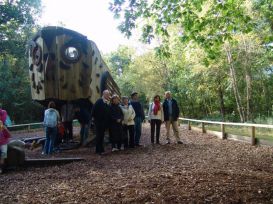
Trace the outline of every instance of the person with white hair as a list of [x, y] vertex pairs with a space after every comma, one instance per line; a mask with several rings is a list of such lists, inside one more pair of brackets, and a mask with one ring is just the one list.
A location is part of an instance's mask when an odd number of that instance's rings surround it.
[[170, 91], [166, 91], [165, 94], [165, 99], [163, 104], [164, 120], [167, 132], [166, 135], [167, 144], [170, 144], [170, 127], [171, 125], [174, 133], [174, 135], [178, 144], [182, 144], [184, 143], [180, 140], [178, 126], [178, 120], [180, 111], [176, 100], [172, 98], [171, 93]]
[[110, 108], [109, 104], [110, 98], [110, 91], [108, 90], [104, 90], [101, 98], [96, 101], [92, 109], [92, 111], [91, 115], [94, 120], [96, 136], [96, 153], [98, 154], [102, 154], [105, 152], [104, 149], [104, 137], [106, 129], [109, 127], [110, 117]]
[[[132, 106], [132, 105], [129, 104], [129, 99], [127, 96], [123, 96], [122, 98], [122, 102], [121, 106], [120, 106], [123, 112], [124, 116], [124, 120], [122, 121], [123, 125], [123, 136], [125, 147], [125, 148], [129, 147], [130, 148], [134, 148], [135, 146], [135, 141], [134, 128], [134, 124], [135, 112]], [[129, 137], [129, 142], [128, 139], [128, 135]]]

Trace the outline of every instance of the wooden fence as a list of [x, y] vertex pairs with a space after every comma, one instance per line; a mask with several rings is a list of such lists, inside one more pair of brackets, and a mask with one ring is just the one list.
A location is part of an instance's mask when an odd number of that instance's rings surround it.
[[[33, 123], [23, 124], [12, 125], [8, 127], [10, 131], [21, 129], [27, 129], [28, 133], [29, 131], [30, 133], [31, 129], [37, 129], [37, 127], [38, 125], [38, 128], [42, 128], [43, 127], [43, 123], [41, 122], [37, 123]], [[36, 127], [36, 128], [32, 128], [35, 127]]]
[[220, 125], [221, 129], [221, 137], [222, 139], [226, 139], [227, 138], [227, 134], [225, 130], [225, 127], [228, 126], [232, 126], [249, 127], [251, 130], [251, 144], [254, 145], [256, 144], [256, 128], [266, 128], [273, 129], [273, 125], [262, 124], [244, 123], [240, 123], [222, 122], [212, 121], [200, 120], [184, 118], [179, 118], [179, 120], [188, 122], [188, 130], [191, 130], [191, 122], [194, 122], [201, 123], [202, 131], [202, 133], [206, 133], [205, 124], [213, 124]]
[[[20, 129], [28, 130], [26, 131], [30, 132], [32, 130], [36, 129], [43, 128], [43, 122], [36, 122], [38, 123], [34, 123], [22, 124], [12, 125], [8, 127], [10, 131], [12, 131]], [[73, 120], [73, 124], [77, 124], [78, 122], [78, 120]]]
[[[201, 127], [202, 133], [206, 133], [207, 132], [205, 126], [207, 124], [213, 124], [220, 125], [221, 129], [221, 138], [223, 139], [227, 139], [227, 131], [226, 133], [225, 128], [226, 126], [230, 126], [249, 127], [251, 130], [251, 144], [254, 145], [256, 144], [256, 128], [264, 128], [273, 129], [273, 125], [259, 124], [245, 123], [241, 123], [221, 122], [213, 121], [199, 120], [186, 118], [182, 118], [182, 117], [178, 119], [181, 121], [187, 121], [188, 123], [188, 129], [190, 130], [192, 129], [191, 124], [191, 122], [196, 122], [201, 124]], [[23, 128], [28, 130], [26, 131], [31, 131], [31, 129], [37, 129], [37, 127], [38, 125], [38, 128], [42, 128], [43, 127], [43, 123], [39, 122], [41, 123], [35, 123], [23, 124], [13, 125], [8, 128], [11, 130], [11, 131], [18, 128]], [[74, 120], [73, 123], [77, 123], [77, 120]], [[32, 128], [35, 127], [36, 127], [36, 128]]]

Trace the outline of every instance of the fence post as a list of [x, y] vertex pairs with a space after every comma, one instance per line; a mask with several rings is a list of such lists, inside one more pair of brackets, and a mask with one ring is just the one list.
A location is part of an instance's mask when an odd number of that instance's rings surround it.
[[200, 123], [202, 124], [202, 133], [206, 133], [205, 127], [205, 123], [204, 122]]
[[30, 124], [28, 124], [28, 132], [30, 132]]
[[191, 125], [189, 120], [188, 123], [188, 130], [191, 130]]
[[256, 144], [255, 131], [255, 126], [252, 126], [251, 129], [251, 145], [255, 145]]
[[225, 125], [223, 124], [221, 124], [221, 127], [222, 139], [226, 139], [225, 132]]

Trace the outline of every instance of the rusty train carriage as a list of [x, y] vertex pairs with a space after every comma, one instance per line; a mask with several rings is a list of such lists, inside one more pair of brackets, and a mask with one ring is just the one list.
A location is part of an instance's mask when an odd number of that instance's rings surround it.
[[29, 43], [30, 47], [29, 52], [29, 74], [31, 81], [31, 88], [32, 98], [45, 106], [49, 100], [53, 100], [59, 104], [68, 101], [73, 101], [76, 103], [81, 100], [87, 100], [93, 104], [101, 95], [103, 90], [108, 89], [113, 93], [120, 95], [119, 88], [111, 76], [109, 69], [103, 60], [95, 43], [87, 39], [87, 37], [77, 32], [61, 27], [45, 27], [38, 32]]

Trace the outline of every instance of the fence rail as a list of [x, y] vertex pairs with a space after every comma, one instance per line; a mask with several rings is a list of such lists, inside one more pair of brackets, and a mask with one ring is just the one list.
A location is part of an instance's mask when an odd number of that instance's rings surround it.
[[205, 124], [216, 124], [221, 125], [221, 135], [222, 139], [226, 139], [225, 125], [226, 126], [233, 126], [250, 127], [251, 129], [251, 144], [254, 145], [256, 144], [256, 127], [259, 128], [266, 128], [273, 129], [273, 125], [262, 124], [246, 123], [236, 123], [224, 122], [210, 121], [193, 119], [185, 118], [180, 117], [179, 120], [184, 121], [188, 121], [188, 129], [191, 130], [191, 122], [196, 122], [201, 123], [202, 127], [202, 133], [206, 133]]
[[[10, 131], [14, 131], [12, 130], [20, 128], [24, 129], [27, 129], [29, 131], [32, 129], [42, 128], [43, 126], [43, 122], [35, 122], [37, 123], [32, 123], [22, 124], [12, 125], [8, 127]], [[73, 123], [77, 122], [79, 120], [73, 120]], [[36, 128], [32, 128], [34, 127], [36, 126]], [[37, 127], [38, 126], [40, 127]]]
[[[29, 130], [34, 129], [40, 128], [44, 125], [43, 124], [42, 122], [36, 122], [38, 123], [34, 123], [22, 124], [12, 125], [8, 127], [10, 131], [20, 130], [25, 129], [27, 129], [27, 131], [31, 131]], [[36, 128], [32, 128], [35, 126], [36, 126]], [[40, 127], [37, 127], [38, 126]]]
[[200, 120], [194, 119], [182, 118], [182, 117], [178, 119], [186, 121], [205, 123], [210, 124], [220, 124], [234, 126], [240, 126], [251, 127], [268, 128], [273, 129], [273, 125], [262, 124], [246, 123], [238, 123], [224, 122], [212, 121]]
[[[225, 126], [231, 126], [250, 127], [251, 129], [251, 144], [254, 145], [256, 144], [256, 128], [264, 128], [273, 129], [273, 125], [262, 124], [246, 123], [239, 123], [223, 122], [213, 121], [201, 120], [185, 118], [180, 117], [179, 120], [188, 122], [188, 129], [191, 130], [191, 122], [194, 122], [201, 123], [202, 128], [202, 132], [204, 133], [206, 132], [205, 125], [206, 124], [217, 124], [221, 126], [221, 133], [222, 139], [226, 139], [226, 135]], [[12, 130], [25, 127], [27, 128], [27, 131], [30, 131], [32, 129], [38, 129], [32, 127], [37, 126], [43, 127], [43, 123], [41, 122], [36, 122], [38, 123], [33, 123], [23, 124], [13, 125], [8, 128], [12, 131]], [[73, 120], [73, 123], [77, 122], [77, 120]]]

